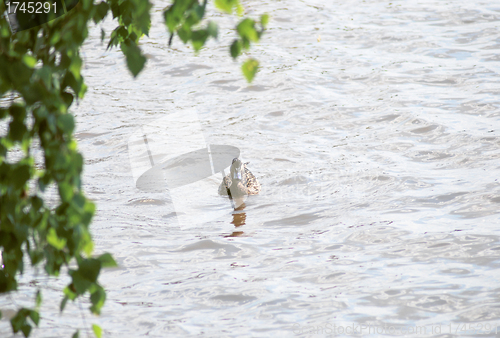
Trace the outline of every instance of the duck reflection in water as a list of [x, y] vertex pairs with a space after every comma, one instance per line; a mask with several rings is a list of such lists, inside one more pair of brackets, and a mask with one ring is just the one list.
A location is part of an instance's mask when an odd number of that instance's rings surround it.
[[[236, 208], [234, 212], [233, 213], [233, 219], [231, 223], [232, 224], [237, 228], [242, 226], [245, 225], [246, 217], [246, 213], [242, 212], [245, 208], [246, 207], [244, 203], [237, 208]], [[235, 231], [228, 235], [224, 237], [238, 237], [243, 235], [245, 233], [242, 231]]]

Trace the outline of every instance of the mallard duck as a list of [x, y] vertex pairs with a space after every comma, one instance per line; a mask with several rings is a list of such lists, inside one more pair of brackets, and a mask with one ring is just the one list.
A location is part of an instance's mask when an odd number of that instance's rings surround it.
[[248, 162], [243, 164], [238, 158], [234, 158], [232, 162], [229, 174], [224, 177], [219, 187], [218, 191], [220, 195], [227, 195], [231, 198], [241, 197], [245, 195], [255, 195], [259, 193], [261, 189], [261, 185], [256, 178], [250, 171], [247, 167]]

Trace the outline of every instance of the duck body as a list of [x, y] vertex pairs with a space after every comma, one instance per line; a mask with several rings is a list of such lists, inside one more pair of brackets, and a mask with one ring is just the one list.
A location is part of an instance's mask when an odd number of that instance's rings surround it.
[[256, 178], [247, 167], [248, 162], [243, 164], [238, 158], [234, 158], [231, 165], [230, 173], [224, 177], [219, 187], [218, 192], [221, 195], [228, 196], [231, 198], [238, 198], [247, 195], [255, 195], [259, 193], [261, 189], [261, 185]]

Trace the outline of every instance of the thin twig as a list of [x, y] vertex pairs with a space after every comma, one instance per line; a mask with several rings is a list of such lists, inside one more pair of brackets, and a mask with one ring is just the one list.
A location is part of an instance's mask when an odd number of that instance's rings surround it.
[[90, 332], [90, 330], [88, 326], [87, 325], [86, 319], [83, 311], [81, 302], [79, 299], [78, 302], [79, 307], [83, 322], [84, 326], [84, 327], [87, 331], [87, 337], [91, 337]]

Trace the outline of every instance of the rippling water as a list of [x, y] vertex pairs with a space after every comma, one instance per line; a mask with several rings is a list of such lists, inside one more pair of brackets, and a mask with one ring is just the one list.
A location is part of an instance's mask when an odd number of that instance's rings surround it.
[[[97, 322], [109, 337], [204, 335], [208, 337], [369, 335], [450, 336], [491, 336], [500, 331], [499, 147], [500, 143], [500, 4], [477, 1], [244, 1], [250, 16], [268, 12], [272, 18], [264, 40], [248, 54], [260, 60], [262, 68], [253, 84], [248, 86], [226, 50], [235, 33], [222, 28], [219, 43], [212, 42], [196, 56], [175, 38], [172, 50], [167, 47], [168, 37], [160, 18], [165, 3], [156, 3], [152, 33], [141, 44], [149, 60], [146, 69], [133, 81], [118, 50], [107, 51], [100, 41], [100, 27], [96, 27], [83, 50], [88, 94], [74, 110], [78, 123], [76, 136], [85, 158], [85, 191], [99, 206], [93, 225], [97, 253], [111, 251], [121, 267], [104, 271], [101, 279], [109, 294], [101, 317], [82, 316], [79, 307], [88, 308], [87, 303], [70, 305], [60, 317], [57, 309], [65, 282], [26, 274], [18, 294], [0, 299], [1, 309], [33, 305], [33, 283], [44, 291], [41, 328], [34, 330], [34, 337], [57, 337]], [[129, 137], [142, 125], [153, 124], [167, 114], [196, 111], [207, 143], [236, 145], [263, 187], [262, 194], [248, 198], [244, 209], [233, 212], [227, 200], [218, 196], [215, 178], [212, 205], [221, 215], [213, 219], [205, 216], [211, 210], [198, 210], [198, 223], [190, 227], [178, 226], [168, 196], [142, 192], [135, 187], [128, 147]], [[212, 14], [226, 29], [237, 21]], [[9, 332], [8, 322], [0, 321], [0, 332]], [[107, 34], [114, 25], [108, 20]]]

